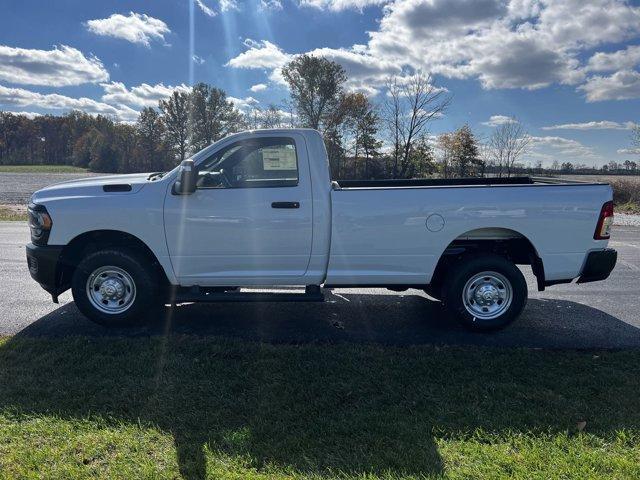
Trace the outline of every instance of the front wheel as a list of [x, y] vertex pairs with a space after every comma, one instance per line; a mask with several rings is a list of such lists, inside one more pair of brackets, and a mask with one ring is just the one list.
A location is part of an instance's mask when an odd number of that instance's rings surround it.
[[126, 250], [104, 249], [89, 254], [78, 264], [72, 279], [72, 293], [76, 304], [80, 311], [92, 321], [107, 327], [123, 327], [136, 325], [145, 321], [158, 308], [158, 284], [156, 276], [145, 265], [145, 258], [133, 251]]
[[469, 329], [476, 331], [489, 331], [503, 328], [515, 320], [520, 314], [526, 304], [528, 291], [525, 278], [515, 264], [503, 257], [491, 254], [486, 254], [476, 257], [468, 257], [460, 261], [449, 274], [445, 282], [443, 294], [443, 302], [448, 311], [452, 313], [460, 323]]

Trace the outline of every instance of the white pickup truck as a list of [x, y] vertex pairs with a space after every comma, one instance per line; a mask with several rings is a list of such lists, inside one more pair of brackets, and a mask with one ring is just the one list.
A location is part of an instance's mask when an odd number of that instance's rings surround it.
[[[347, 181], [331, 182], [325, 146], [319, 132], [304, 129], [256, 130], [232, 135], [200, 151], [171, 172], [87, 178], [53, 185], [34, 193], [29, 210], [32, 242], [27, 247], [28, 266], [33, 278], [56, 299], [61, 292], [71, 288], [77, 307], [89, 318], [106, 326], [123, 326], [140, 322], [165, 304], [204, 301], [322, 301], [322, 288], [386, 287], [392, 290], [421, 289], [440, 302], [464, 325], [475, 330], [490, 330], [505, 326], [520, 314], [527, 300], [527, 285], [518, 265], [531, 265], [539, 289], [578, 278], [578, 283], [604, 280], [615, 266], [617, 253], [607, 247], [613, 216], [612, 191], [609, 185], [538, 179], [507, 178]], [[276, 288], [284, 286], [306, 287], [302, 294], [245, 290], [256, 286]]]

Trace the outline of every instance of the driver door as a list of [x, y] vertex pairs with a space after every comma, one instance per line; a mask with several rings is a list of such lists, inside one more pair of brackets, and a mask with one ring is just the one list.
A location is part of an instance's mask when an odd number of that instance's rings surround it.
[[166, 234], [171, 261], [177, 277], [182, 285], [222, 286], [267, 285], [299, 285], [304, 283], [304, 276], [310, 259], [312, 234], [312, 207], [311, 184], [304, 140], [299, 135], [278, 136], [257, 134], [249, 139], [225, 144], [208, 158], [198, 164], [198, 188], [192, 195], [173, 195], [170, 188], [167, 194], [164, 211]]

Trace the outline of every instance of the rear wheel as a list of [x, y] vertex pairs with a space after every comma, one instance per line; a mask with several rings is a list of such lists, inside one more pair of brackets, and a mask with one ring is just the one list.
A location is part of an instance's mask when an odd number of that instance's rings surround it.
[[141, 324], [159, 309], [157, 276], [150, 269], [143, 266], [147, 262], [144, 256], [133, 251], [127, 250], [104, 249], [88, 254], [77, 266], [72, 279], [72, 291], [75, 302], [81, 312], [92, 321], [107, 327], [123, 327]]
[[527, 298], [527, 286], [523, 275], [516, 265], [507, 259], [498, 255], [486, 254], [478, 257], [469, 257], [456, 264], [446, 279], [443, 292], [443, 301], [447, 309], [466, 327], [475, 331], [490, 331], [505, 327], [518, 317], [526, 304]]

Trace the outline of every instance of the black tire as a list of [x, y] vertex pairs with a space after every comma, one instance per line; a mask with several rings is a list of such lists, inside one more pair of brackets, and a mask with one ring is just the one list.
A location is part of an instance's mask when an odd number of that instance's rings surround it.
[[[454, 265], [445, 280], [442, 297], [445, 308], [464, 326], [469, 330], [483, 332], [496, 330], [506, 327], [519, 316], [526, 304], [528, 292], [526, 281], [522, 273], [515, 264], [502, 256], [491, 254], [482, 255], [464, 258]], [[489, 290], [497, 282], [497, 287], [488, 293], [500, 292], [500, 287], [511, 293], [511, 303], [505, 302], [504, 307], [500, 306], [501, 297], [496, 301], [490, 298], [491, 306], [485, 307], [474, 299], [479, 298], [472, 294], [467, 306], [463, 297], [465, 291], [465, 287], [469, 287], [469, 291], [478, 292], [479, 286], [488, 285]], [[493, 272], [499, 275], [481, 277], [479, 285], [474, 282], [467, 285], [475, 276], [484, 272]], [[494, 318], [480, 318], [481, 315], [498, 315]], [[506, 286], [502, 282], [500, 277], [506, 278]], [[490, 308], [498, 308], [497, 312], [492, 312]], [[484, 308], [487, 312], [480, 312]], [[473, 310], [477, 312], [474, 316]]]
[[[75, 269], [72, 279], [72, 292], [74, 300], [81, 313], [94, 322], [107, 327], [129, 327], [143, 324], [159, 311], [160, 304], [158, 279], [157, 274], [145, 256], [133, 250], [109, 248], [92, 252], [85, 256]], [[132, 289], [126, 287], [132, 279], [134, 295], [128, 294], [130, 300], [126, 305], [126, 310], [107, 313], [95, 306], [90, 297], [88, 290], [88, 283], [90, 276], [99, 269], [114, 266], [116, 271], [124, 271], [128, 276], [122, 284], [129, 293]], [[117, 305], [113, 308], [125, 308]]]

